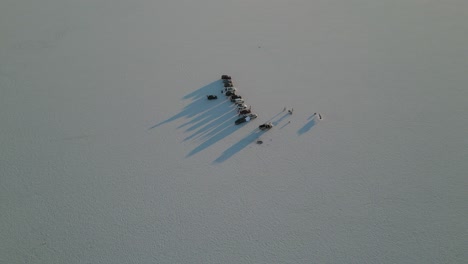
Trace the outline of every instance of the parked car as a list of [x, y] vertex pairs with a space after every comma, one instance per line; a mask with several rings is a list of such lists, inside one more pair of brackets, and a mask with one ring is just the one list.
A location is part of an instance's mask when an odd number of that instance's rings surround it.
[[207, 99], [210, 100], [212, 100], [217, 99], [217, 96], [215, 95], [207, 95]]
[[236, 93], [235, 92], [235, 91], [226, 91], [225, 94], [226, 96], [230, 96]]
[[242, 116], [246, 114], [251, 113], [251, 110], [249, 109], [244, 109], [246, 110], [242, 110], [239, 112], [239, 116]]
[[221, 78], [221, 79], [225, 80], [223, 79], [231, 79], [231, 76], [227, 75], [222, 75]]
[[250, 108], [243, 106], [237, 109], [238, 112], [245, 110], [248, 110]]
[[243, 110], [248, 108], [246, 104], [242, 103], [244, 104], [236, 104], [237, 109], [242, 109]]
[[236, 94], [232, 94], [230, 97], [231, 102], [235, 102], [235, 99], [242, 99], [242, 96]]
[[232, 92], [230, 93], [235, 92], [238, 90], [234, 87], [225, 87], [224, 90], [226, 92]]
[[237, 111], [238, 113], [244, 110], [250, 110], [251, 107], [247, 107], [247, 105], [236, 105], [237, 109]]
[[238, 125], [243, 123], [246, 122], [250, 121], [252, 119], [249, 117], [242, 117], [240, 118], [235, 121], [235, 125]]
[[246, 118], [244, 117], [242, 117], [240, 118], [235, 121], [235, 125], [238, 125], [243, 123], [246, 122]]
[[267, 123], [260, 125], [259, 128], [261, 130], [267, 130], [272, 128], [273, 126], [271, 122], [267, 122]]
[[244, 102], [244, 100], [240, 98], [236, 98], [238, 99], [234, 99], [234, 103], [237, 104], [243, 104]]
[[248, 113], [242, 116], [247, 117], [251, 118], [249, 119], [254, 119], [258, 117], [258, 115], [254, 113]]
[[224, 85], [224, 87], [233, 87], [233, 83], [231, 82], [225, 82]]

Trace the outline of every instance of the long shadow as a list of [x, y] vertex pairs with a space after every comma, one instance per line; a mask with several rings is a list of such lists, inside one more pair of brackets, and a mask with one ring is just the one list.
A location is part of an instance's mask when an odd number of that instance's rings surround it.
[[[192, 133], [184, 139], [184, 141], [196, 139], [200, 139], [202, 143], [189, 152], [186, 156], [187, 158], [196, 154], [206, 149], [240, 129], [242, 126], [234, 125], [234, 121], [239, 116], [234, 112], [233, 104], [222, 95], [216, 102], [207, 101], [206, 94], [218, 94], [223, 85], [221, 81], [217, 80], [190, 93], [183, 96], [183, 100], [191, 100], [190, 104], [186, 106], [178, 113], [160, 122], [149, 128], [152, 129], [176, 120], [180, 118], [188, 119], [186, 122], [177, 127], [177, 129], [185, 129], [184, 133]], [[266, 131], [256, 129], [247, 136], [229, 148], [213, 162], [222, 162], [229, 158], [243, 149], [249, 144]], [[290, 114], [286, 113], [281, 118], [273, 123], [276, 125]], [[267, 122], [275, 119], [285, 111], [278, 113], [267, 121]]]
[[189, 121], [185, 124], [183, 125], [190, 125], [190, 126], [186, 128], [185, 132], [188, 132], [196, 130], [201, 127], [209, 125], [209, 124], [214, 125], [219, 122], [216, 122], [221, 119], [221, 120], [225, 119], [225, 116], [229, 114], [231, 117], [233, 114], [232, 110], [233, 109], [229, 108], [229, 103], [225, 102], [224, 103], [219, 105], [218, 107], [211, 109], [196, 117]]
[[[260, 137], [263, 133], [267, 132], [267, 130], [261, 130], [257, 128], [254, 130], [248, 135], [235, 144], [230, 147], [221, 154], [218, 158], [213, 161], [213, 163], [219, 163], [223, 162], [231, 157], [243, 149], [251, 143]], [[290, 115], [289, 113], [286, 113], [276, 121], [272, 121], [283, 113], [285, 112], [283, 111], [278, 113], [266, 121], [267, 122], [272, 122], [272, 124], [277, 125], [283, 119]]]
[[222, 87], [222, 81], [220, 80], [216, 80], [190, 93], [185, 95], [183, 98], [184, 99], [188, 99], [192, 98], [192, 100], [195, 99], [202, 97], [206, 98], [205, 96], [208, 94], [217, 94], [217, 90], [218, 92], [221, 88], [219, 87]]
[[301, 135], [309, 131], [310, 131], [310, 130], [315, 124], [315, 119], [311, 119], [310, 121], [306, 123], [303, 127], [298, 130], [297, 133], [299, 135]]
[[195, 131], [189, 136], [184, 139], [184, 141], [199, 137], [212, 131], [220, 131], [216, 129], [222, 126], [225, 127], [227, 122], [234, 118], [235, 114], [234, 109], [230, 101], [226, 99], [224, 99], [222, 104], [211, 110], [204, 113], [196, 117], [182, 125], [179, 127], [190, 125], [188, 124], [192, 125], [186, 129], [185, 132]]
[[288, 116], [290, 116], [290, 115], [289, 113], [285, 113], [282, 117], [277, 120], [272, 122], [273, 125], [276, 126], [285, 118]]
[[221, 131], [228, 125], [234, 124], [235, 120], [239, 117], [237, 115], [235, 116], [233, 115], [228, 117], [216, 126], [213, 126], [211, 129], [207, 130], [200, 134], [200, 138], [203, 139], [207, 139], [215, 135]]
[[186, 118], [190, 118], [206, 111], [213, 107], [213, 104], [207, 104], [206, 100], [206, 95], [214, 93], [221, 87], [221, 81], [217, 80], [188, 94], [183, 97], [183, 99], [192, 99], [192, 101], [189, 105], [185, 106], [183, 110], [175, 115], [160, 122], [149, 128], [152, 129], [158, 127], [162, 125], [184, 117]]
[[291, 123], [289, 122], [285, 124], [278, 129], [281, 129], [285, 127]]
[[200, 133], [197, 133], [196, 139], [204, 140], [208, 139], [213, 136], [225, 129], [228, 125], [229, 126], [234, 123], [235, 119], [237, 119], [237, 117], [234, 117], [230, 116], [222, 122], [215, 126], [210, 127], [210, 128], [205, 130]]
[[277, 113], [276, 115], [270, 118], [270, 119], [265, 122], [266, 124], [266, 122], [270, 122], [275, 118], [279, 116], [280, 114], [284, 112], [284, 111]]
[[[234, 119], [240, 118], [235, 110], [235, 108], [231, 103], [228, 104], [231, 104], [229, 110], [226, 110], [226, 113], [222, 116], [223, 118], [222, 121], [220, 118], [219, 122], [218, 122], [211, 124], [211, 122], [209, 127], [203, 127], [203, 129], [196, 132], [192, 135], [190, 137], [186, 138], [186, 140], [194, 137], [197, 136], [203, 139], [207, 139], [215, 135], [221, 131], [223, 130], [227, 123], [234, 123]], [[224, 118], [226, 116], [228, 117]]]
[[185, 141], [198, 138], [207, 138], [210, 136], [208, 135], [213, 135], [225, 128], [227, 124], [231, 122], [234, 123], [232, 113], [229, 112], [222, 115], [217, 118], [212, 120], [207, 123], [202, 127], [183, 140]]
[[[273, 125], [277, 125], [280, 120], [276, 121], [271, 121], [276, 118], [282, 113], [284, 113], [284, 111], [282, 111], [278, 113], [272, 117], [262, 123], [263, 124], [268, 122], [272, 122]], [[281, 119], [286, 117], [287, 115], [285, 114]]]
[[213, 161], [213, 163], [221, 163], [228, 159], [240, 151], [260, 137], [266, 131], [258, 130], [260, 129], [256, 129], [253, 131], [248, 135], [224, 151], [218, 158]]
[[238, 130], [241, 126], [237, 126], [233, 124], [227, 127], [226, 127], [220, 131], [218, 133], [207, 139], [201, 144], [186, 155], [186, 157], [188, 157], [192, 156], [205, 149], [209, 147]]

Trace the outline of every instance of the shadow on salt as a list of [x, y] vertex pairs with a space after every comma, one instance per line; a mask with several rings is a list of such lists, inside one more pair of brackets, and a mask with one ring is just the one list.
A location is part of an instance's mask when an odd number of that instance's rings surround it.
[[248, 135], [224, 151], [217, 159], [212, 162], [215, 163], [221, 163], [225, 161], [249, 145], [253, 142], [257, 142], [256, 141], [260, 136], [266, 132], [266, 131], [261, 130], [257, 129], [253, 131]]
[[314, 115], [313, 115], [307, 119], [310, 119], [310, 121], [309, 121], [301, 128], [296, 132], [298, 133], [296, 134], [301, 135], [309, 131], [310, 131], [310, 130], [315, 124], [315, 118], [311, 118], [315, 116]]
[[183, 100], [191, 99], [192, 101], [189, 105], [185, 106], [182, 111], [160, 122], [149, 128], [152, 129], [171, 122], [176, 120], [180, 118], [191, 118], [204, 112], [216, 106], [212, 104], [207, 103], [206, 95], [212, 93], [217, 90], [218, 90], [221, 83], [219, 80], [217, 80], [194, 91], [184, 96]]

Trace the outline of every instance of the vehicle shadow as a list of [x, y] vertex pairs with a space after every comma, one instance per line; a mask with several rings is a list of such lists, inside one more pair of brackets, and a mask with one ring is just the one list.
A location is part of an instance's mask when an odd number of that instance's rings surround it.
[[310, 120], [310, 121], [306, 123], [303, 127], [298, 130], [297, 133], [299, 135], [301, 135], [309, 131], [310, 131], [310, 130], [315, 124], [315, 115], [313, 115], [307, 119]]
[[234, 123], [230, 123], [232, 124], [227, 126], [228, 127], [224, 127], [218, 126], [222, 127], [216, 132], [210, 136], [207, 136], [201, 144], [191, 151], [186, 155], [187, 158], [194, 155], [203, 150], [211, 146], [226, 137], [238, 130], [241, 126], [234, 125]]
[[171, 122], [176, 120], [180, 118], [191, 118], [204, 112], [214, 107], [213, 104], [207, 104], [206, 95], [211, 94], [216, 94], [216, 91], [218, 91], [221, 85], [221, 80], [216, 80], [211, 83], [200, 88], [188, 94], [183, 97], [184, 100], [190, 99], [193, 101], [189, 105], [185, 106], [182, 111], [156, 124], [149, 128], [149, 130]]
[[[224, 151], [218, 158], [213, 161], [213, 163], [221, 163], [228, 159], [246, 147], [250, 144], [255, 141], [268, 130], [261, 130], [257, 128], [254, 130], [249, 134], [238, 142], [233, 145]], [[265, 122], [264, 123], [270, 122], [279, 116], [284, 112], [279, 112]], [[277, 120], [272, 122], [273, 125], [277, 124], [284, 118], [289, 115], [287, 112], [286, 114]]]
[[265, 122], [263, 123], [272, 122], [272, 124], [275, 124], [271, 121], [274, 119], [280, 115], [280, 114], [284, 112], [285, 111], [280, 112], [275, 115], [269, 119]]
[[234, 155], [239, 152], [250, 144], [258, 139], [262, 134], [266, 132], [257, 128], [245, 137], [224, 151], [219, 157], [215, 159], [212, 163], [221, 163], [230, 158]]
[[234, 115], [232, 110], [207, 123], [199, 129], [191, 134], [191, 135], [185, 138], [184, 141], [185, 141], [193, 139], [200, 139], [205, 140], [215, 135], [221, 131], [230, 123], [234, 123], [234, 122], [237, 117]]
[[183, 97], [184, 100], [188, 99], [192, 99], [193, 100], [201, 98], [201, 97], [206, 98], [206, 95], [211, 94], [217, 94], [220, 89], [221, 86], [222, 88], [222, 81], [220, 80], [216, 80], [184, 96]]
[[[184, 96], [181, 100], [191, 100], [191, 103], [186, 106], [178, 113], [160, 122], [148, 129], [153, 129], [181, 118], [188, 120], [176, 128], [179, 129], [184, 129], [184, 133], [190, 133], [183, 141], [194, 140], [201, 140], [202, 143], [187, 154], [186, 157], [189, 157], [207, 148], [238, 130], [241, 126], [234, 126], [234, 120], [238, 117], [234, 106], [227, 98], [224, 94], [220, 93], [223, 87], [221, 80], [216, 80]], [[209, 94], [213, 94], [218, 95], [218, 100], [209, 101], [205, 96]]]
[[[229, 108], [229, 103], [225, 100], [219, 103], [206, 111], [199, 114], [194, 117], [178, 127], [177, 126], [178, 129], [186, 127], [185, 132], [188, 132], [193, 131], [202, 126], [212, 122], [220, 118], [228, 112], [231, 112], [232, 110], [233, 109]], [[220, 113], [225, 113], [221, 115], [220, 114]]]
[[277, 120], [272, 122], [273, 125], [276, 126], [285, 118], [291, 115], [289, 113], [285, 113], [284, 115]]

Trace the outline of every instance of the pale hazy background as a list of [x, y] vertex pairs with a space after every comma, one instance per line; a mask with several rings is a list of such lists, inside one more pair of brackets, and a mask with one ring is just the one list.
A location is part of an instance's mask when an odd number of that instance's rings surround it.
[[[468, 179], [468, 0], [406, 0], [236, 1], [202, 0], [194, 1], [102, 0], [4, 0], [0, 2], [0, 263], [268, 263], [466, 263], [468, 256]], [[231, 74], [239, 91], [259, 117], [246, 124], [234, 127], [235, 113], [221, 93], [220, 74]], [[263, 134], [256, 131], [257, 125], [270, 120], [277, 126]], [[206, 101], [205, 94], [218, 94], [218, 101]], [[281, 112], [284, 107], [294, 108], [293, 116]], [[323, 114], [324, 120], [310, 118], [315, 111]]]

